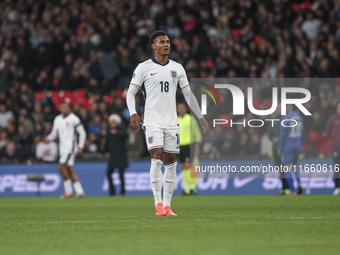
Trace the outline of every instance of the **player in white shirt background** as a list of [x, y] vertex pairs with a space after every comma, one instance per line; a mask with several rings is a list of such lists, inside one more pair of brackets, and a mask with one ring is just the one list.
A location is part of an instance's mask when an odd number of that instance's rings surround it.
[[[59, 137], [59, 170], [63, 178], [64, 182], [64, 187], [65, 191], [60, 198], [68, 198], [73, 196], [72, 182], [76, 193], [73, 197], [84, 197], [84, 192], [82, 186], [78, 179], [73, 167], [74, 165], [75, 156], [82, 153], [86, 138], [86, 133], [80, 120], [76, 115], [71, 112], [71, 107], [67, 102], [62, 102], [60, 106], [60, 113], [54, 120], [53, 127], [51, 133], [45, 138], [45, 142], [48, 143], [56, 139], [58, 133]], [[76, 131], [79, 135], [79, 145], [77, 145], [76, 136]]]
[[[144, 130], [148, 149], [151, 156], [150, 178], [156, 207], [155, 212], [156, 216], [177, 216], [171, 209], [170, 204], [176, 179], [177, 154], [179, 154], [179, 128], [176, 109], [176, 96], [177, 88], [179, 87], [187, 103], [200, 121], [204, 134], [209, 126], [207, 122], [203, 117], [197, 101], [191, 90], [185, 71], [182, 65], [168, 58], [170, 51], [170, 41], [165, 31], [155, 31], [150, 37], [151, 46], [154, 52], [154, 56], [150, 59], [138, 65], [133, 74], [127, 95], [127, 104], [130, 114], [130, 125], [134, 130], [139, 130], [141, 124]], [[145, 101], [145, 108], [143, 118], [143, 125], [136, 111], [136, 105], [135, 96], [140, 89], [143, 89]], [[162, 175], [161, 168], [164, 161], [165, 170], [163, 181], [164, 185], [163, 192], [163, 202], [161, 197], [162, 183]]]

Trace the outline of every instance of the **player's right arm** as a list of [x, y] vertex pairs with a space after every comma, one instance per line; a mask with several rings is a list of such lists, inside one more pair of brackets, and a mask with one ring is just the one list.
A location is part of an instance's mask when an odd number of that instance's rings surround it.
[[138, 91], [138, 89], [134, 88], [130, 89], [132, 88], [130, 87], [127, 94], [127, 104], [130, 114], [130, 125], [133, 129], [138, 131], [140, 128], [141, 123], [142, 125], [141, 119], [138, 115], [136, 111], [135, 106], [136, 102], [135, 101], [135, 97]]
[[135, 70], [133, 74], [127, 94], [127, 99], [126, 97], [127, 102], [127, 106], [130, 114], [130, 125], [133, 129], [138, 131], [140, 129], [140, 125], [142, 124], [141, 120], [137, 113], [136, 108], [136, 101], [135, 99], [136, 95], [140, 89], [141, 88], [141, 84], [143, 84], [144, 79], [141, 64], [139, 64]]
[[54, 119], [53, 126], [51, 133], [45, 138], [45, 142], [48, 143], [51, 141], [55, 140], [57, 136], [58, 130], [58, 128], [57, 117]]

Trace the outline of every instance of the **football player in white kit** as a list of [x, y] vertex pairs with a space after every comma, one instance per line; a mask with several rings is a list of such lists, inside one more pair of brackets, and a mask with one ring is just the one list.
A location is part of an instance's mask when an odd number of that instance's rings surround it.
[[[84, 197], [84, 192], [81, 184], [78, 179], [73, 167], [76, 154], [77, 155], [82, 153], [86, 138], [86, 133], [82, 125], [80, 119], [76, 115], [71, 112], [71, 107], [67, 102], [62, 102], [60, 106], [60, 110], [61, 114], [54, 119], [53, 128], [50, 134], [45, 138], [45, 142], [48, 143], [56, 139], [58, 133], [59, 137], [59, 170], [63, 178], [64, 182], [64, 187], [65, 191], [60, 198], [68, 198], [73, 196], [72, 184], [76, 193], [74, 196], [79, 198]], [[76, 140], [76, 131], [79, 135], [79, 142], [78, 147]]]
[[[178, 216], [170, 209], [170, 204], [175, 185], [176, 178], [177, 154], [179, 154], [179, 128], [176, 109], [176, 92], [179, 87], [186, 101], [199, 120], [205, 134], [209, 126], [207, 122], [203, 117], [197, 101], [190, 88], [186, 73], [182, 65], [174, 61], [168, 59], [170, 48], [170, 41], [165, 31], [155, 31], [150, 37], [150, 42], [155, 55], [152, 58], [138, 65], [133, 74], [127, 95], [127, 104], [130, 114], [130, 124], [133, 129], [139, 130], [141, 124], [144, 130], [148, 149], [151, 156], [150, 178], [156, 207], [155, 212], [156, 216]], [[145, 107], [143, 125], [140, 118], [137, 114], [135, 104], [135, 97], [139, 89], [143, 89], [145, 100]], [[165, 166], [164, 180], [163, 201], [161, 197], [162, 181], [162, 158]]]

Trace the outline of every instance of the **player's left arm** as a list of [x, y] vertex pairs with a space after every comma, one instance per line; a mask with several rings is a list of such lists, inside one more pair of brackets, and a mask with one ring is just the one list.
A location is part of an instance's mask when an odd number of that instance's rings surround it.
[[193, 142], [197, 144], [200, 143], [201, 143], [202, 137], [202, 135], [200, 129], [196, 120], [192, 115], [191, 117], [191, 122], [193, 134]]
[[202, 135], [196, 119], [192, 116], [191, 117], [191, 124], [190, 124], [192, 128], [191, 127], [192, 135], [192, 143], [194, 143], [195, 144], [194, 149], [194, 156], [197, 157], [200, 153], [199, 147], [202, 140]]
[[77, 153], [78, 155], [82, 153], [85, 143], [86, 137], [86, 133], [84, 128], [80, 120], [79, 119], [75, 122], [78, 123], [75, 125], [75, 129], [76, 131], [79, 135], [79, 140], [78, 149]]
[[178, 79], [179, 81], [179, 85], [182, 93], [187, 103], [190, 108], [194, 113], [199, 120], [199, 122], [205, 134], [209, 127], [209, 123], [205, 120], [202, 114], [196, 98], [192, 92], [184, 69], [180, 64], [181, 69], [182, 69]]
[[202, 114], [198, 104], [197, 100], [191, 90], [189, 86], [187, 86], [187, 87], [182, 90], [181, 90], [188, 105], [197, 117], [202, 128], [204, 133], [208, 130], [209, 126], [208, 122], [205, 120]]

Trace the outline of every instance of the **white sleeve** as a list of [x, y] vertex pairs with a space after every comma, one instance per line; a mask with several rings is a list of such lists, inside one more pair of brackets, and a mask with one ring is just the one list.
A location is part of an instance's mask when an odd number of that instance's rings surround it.
[[202, 114], [196, 98], [192, 92], [189, 85], [185, 87], [185, 88], [181, 90], [186, 101], [188, 105], [194, 113], [198, 119], [204, 118]]
[[136, 102], [135, 97], [137, 93], [139, 90], [139, 88], [130, 85], [129, 89], [128, 89], [126, 101], [127, 101], [127, 105], [130, 115], [130, 116], [137, 113], [136, 110]]
[[179, 64], [179, 68], [180, 70], [178, 79], [178, 83], [181, 90], [182, 90], [189, 86], [189, 83], [185, 70], [181, 64]]
[[181, 90], [188, 105], [195, 114], [198, 119], [204, 118], [203, 117], [197, 101], [195, 97], [190, 88], [189, 82], [187, 78], [187, 76], [185, 70], [181, 64], [179, 64], [180, 73], [178, 79], [179, 86]]
[[58, 130], [58, 126], [57, 117], [54, 120], [52, 129], [51, 133], [46, 137], [50, 140], [48, 141], [52, 141], [56, 139]]
[[141, 64], [139, 64], [135, 70], [132, 77], [127, 94], [127, 99], [126, 97], [127, 102], [127, 106], [130, 114], [130, 116], [137, 113], [136, 110], [136, 104], [135, 97], [137, 93], [141, 87], [144, 81], [144, 76]]
[[139, 64], [134, 71], [132, 78], [130, 82], [130, 86], [128, 87], [135, 87], [139, 89], [140, 89], [144, 81], [144, 74], [142, 64]]
[[79, 142], [78, 147], [82, 149], [84, 148], [86, 137], [86, 133], [82, 124], [81, 123], [80, 119], [77, 116], [76, 121], [75, 126], [74, 126], [76, 131], [79, 135]]

